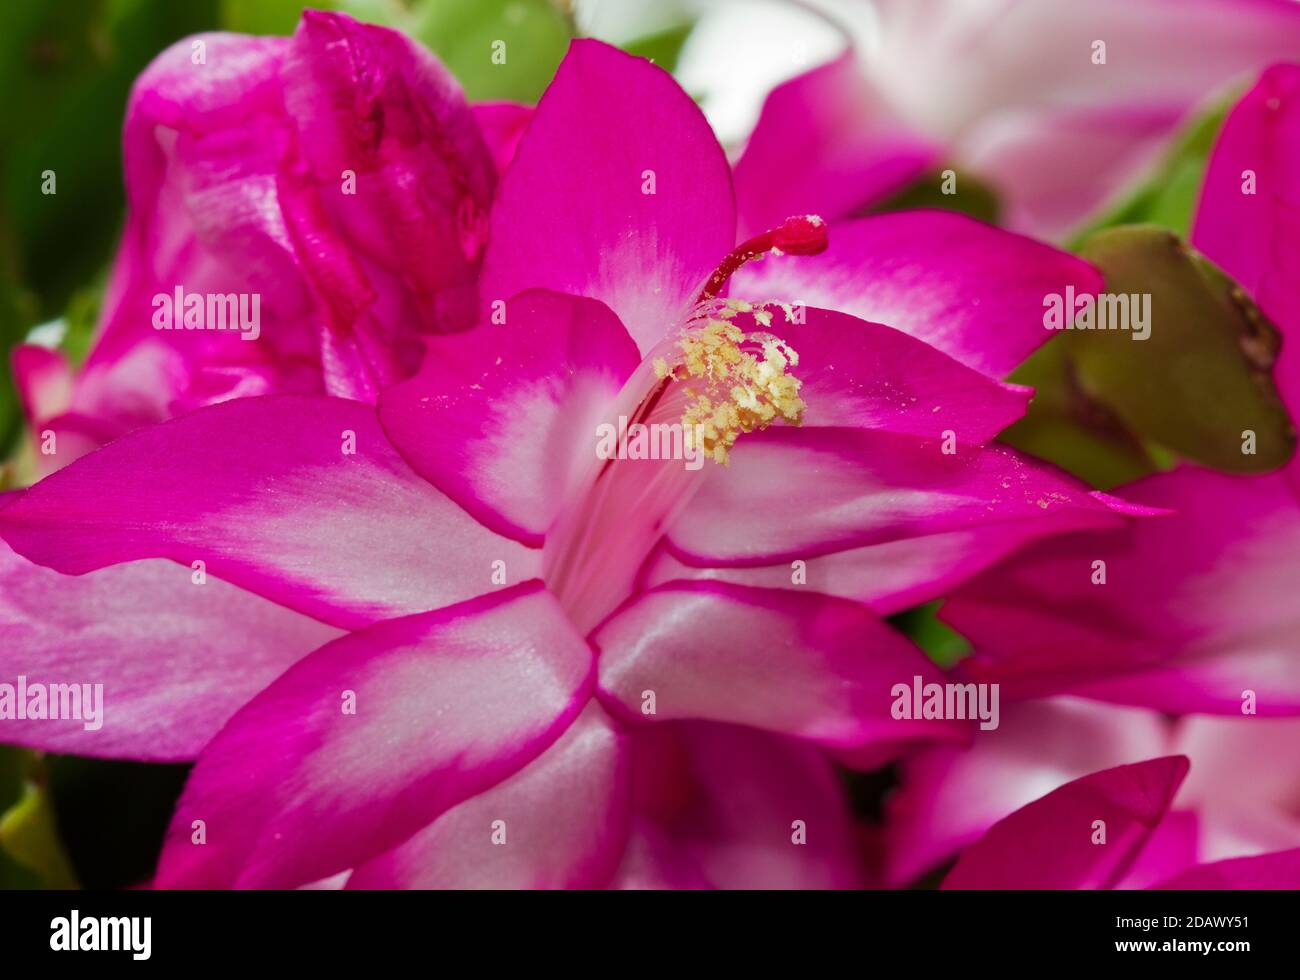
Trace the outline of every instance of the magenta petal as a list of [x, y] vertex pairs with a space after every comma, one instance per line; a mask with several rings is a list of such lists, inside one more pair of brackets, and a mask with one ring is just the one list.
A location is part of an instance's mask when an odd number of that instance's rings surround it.
[[1106, 495], [1091, 495], [1105, 506], [1100, 509], [1083, 508], [1062, 510], [1046, 518], [1022, 522], [998, 523], [831, 552], [802, 561], [800, 582], [796, 585], [791, 562], [753, 567], [741, 566], [698, 567], [686, 564], [668, 548], [661, 548], [643, 570], [643, 584], [651, 586], [678, 579], [714, 579], [767, 588], [806, 589], [861, 602], [883, 616], [947, 595], [955, 587], [1032, 541], [1075, 530], [1115, 526], [1122, 516], [1133, 516], [1132, 508]]
[[534, 289], [514, 298], [504, 307], [505, 325], [482, 326], [469, 332], [430, 339], [420, 375], [383, 393], [378, 414], [389, 438], [414, 469], [495, 530], [536, 547], [579, 483], [595, 463], [596, 430], [640, 360], [635, 345], [614, 315], [602, 303]]
[[127, 435], [26, 490], [0, 512], [0, 533], [20, 555], [73, 575], [142, 557], [166, 557], [187, 565], [203, 560], [206, 573], [338, 626], [353, 628], [381, 619], [460, 601], [492, 587], [495, 561], [503, 562], [510, 583], [536, 575], [539, 554], [490, 533], [411, 470], [384, 438], [371, 407], [341, 399], [275, 396], [232, 401]]
[[[424, 47], [402, 33], [362, 24], [346, 16], [307, 10], [288, 50], [281, 73], [285, 105], [298, 136], [302, 166], [281, 171], [278, 192], [305, 278], [321, 303], [327, 376], [333, 362], [350, 370], [329, 389], [348, 396], [372, 398], [375, 390], [411, 372], [418, 362], [417, 335], [469, 326], [477, 311], [474, 284], [484, 243], [496, 169], [455, 79]], [[342, 177], [355, 176], [351, 191]]]
[[829, 219], [847, 215], [859, 207], [880, 200], [916, 178], [939, 157], [940, 147], [907, 129], [888, 106], [876, 96], [858, 70], [852, 52], [780, 85], [768, 95], [756, 126], [734, 171], [742, 240], [776, 225], [792, 214], [816, 213]]
[[[116, 434], [116, 426], [99, 424], [93, 419], [86, 419], [69, 413], [74, 391], [72, 372], [63, 353], [31, 344], [21, 344], [13, 348], [11, 355], [14, 382], [25, 419], [33, 434], [33, 439], [39, 449], [34, 459], [38, 476], [44, 476], [96, 447]], [[54, 434], [53, 441], [47, 441], [49, 432]]]
[[[290, 40], [215, 34], [178, 42], [158, 56], [137, 79], [127, 110], [123, 134], [128, 220], [103, 306], [99, 337], [77, 387], [74, 409], [118, 424], [119, 432], [166, 417], [178, 408], [237, 395], [275, 390], [319, 391], [318, 346], [311, 298], [304, 286], [277, 200], [277, 175], [291, 139], [282, 104], [279, 74]], [[257, 294], [260, 317], [258, 341], [245, 342], [237, 331], [153, 330], [156, 295], [172, 297], [178, 287], [190, 294]], [[203, 42], [206, 65], [195, 71], [193, 43]]]
[[731, 294], [751, 300], [777, 299], [846, 312], [864, 320], [887, 324], [921, 339], [972, 368], [995, 377], [1006, 376], [1052, 334], [1043, 324], [1045, 297], [1072, 288], [1076, 295], [1093, 294], [1102, 288], [1101, 275], [1084, 261], [1042, 244], [957, 214], [935, 210], [887, 214], [831, 224], [829, 250], [812, 257], [789, 256], [747, 265], [734, 276]]
[[[1292, 577], [1300, 534], [1300, 516], [1292, 486], [1283, 475], [1242, 478], [1187, 467], [1126, 486], [1125, 495], [1137, 502], [1175, 512], [1115, 530], [1078, 533], [1032, 546], [961, 587], [943, 608], [942, 617], [973, 642], [980, 657], [971, 668], [1015, 698], [1069, 692], [1176, 712], [1201, 711], [1239, 715], [1247, 691], [1254, 692], [1259, 715], [1300, 713], [1300, 672], [1296, 672]], [[1093, 583], [1104, 566], [1105, 582]]]
[[642, 817], [633, 821], [621, 863], [609, 885], [613, 890], [703, 890], [713, 887], [690, 855], [654, 823]]
[[[286, 39], [211, 35], [194, 40], [206, 44], [206, 70], [195, 71], [190, 39], [166, 49], [138, 78], [128, 105], [123, 134], [128, 220], [103, 303], [97, 341], [77, 379], [70, 410], [102, 427], [101, 443], [131, 429], [163, 419], [186, 406], [270, 390], [314, 391], [321, 387], [308, 297], [300, 282], [278, 210], [273, 206], [275, 173], [285, 140], [279, 120], [277, 75]], [[157, 296], [173, 301], [178, 287], [186, 294], [245, 295], [249, 315], [257, 295], [259, 341], [245, 342], [238, 331], [153, 330]]]
[[842, 783], [823, 753], [798, 741], [739, 726], [686, 722], [639, 729], [632, 734], [639, 820], [624, 863], [613, 885], [620, 888], [833, 889], [861, 887], [862, 875], [855, 845], [853, 825]]
[[[968, 748], [939, 746], [903, 760], [900, 771], [901, 783], [886, 803], [884, 876], [891, 887], [903, 887], [939, 867], [961, 849], [973, 843], [995, 823], [1066, 782], [1096, 771], [1151, 758], [1169, 751], [1167, 728], [1160, 716], [1144, 710], [1103, 705], [1071, 698], [1001, 703], [999, 728], [978, 733]], [[1197, 758], [1193, 774], [1201, 768]]]
[[[534, 582], [438, 611], [384, 622], [326, 645], [299, 662], [233, 717], [202, 753], [180, 802], [161, 857], [157, 887], [286, 887], [312, 882], [361, 863], [395, 846], [453, 806], [501, 782], [537, 756], [566, 729], [588, 700], [592, 673], [591, 651], [541, 584]], [[207, 843], [194, 843], [195, 821], [203, 821]]]
[[644, 352], [680, 323], [710, 274], [735, 243], [734, 203], [727, 160], [699, 109], [663, 69], [594, 40], [576, 40], [541, 100], [501, 185], [494, 208], [480, 291], [484, 307], [535, 286], [598, 299], [612, 308]]
[[1285, 851], [1221, 861], [1197, 866], [1154, 887], [1162, 889], [1195, 890], [1293, 890], [1300, 888], [1300, 848]]
[[[802, 425], [859, 427], [937, 439], [950, 428], [972, 444], [982, 444], [1022, 417], [1032, 392], [1027, 388], [1000, 383], [902, 331], [830, 310], [802, 308], [802, 322], [794, 322], [777, 307], [757, 311], [772, 314], [769, 325], [756, 322], [753, 314], [737, 314], [731, 321], [743, 330], [778, 335], [798, 354], [798, 364], [790, 370], [802, 383], [799, 396], [806, 402]], [[787, 260], [786, 256], [766, 259], [768, 265]]]
[[1240, 714], [1247, 690], [1256, 694], [1256, 711], [1267, 716], [1300, 715], [1300, 673], [1297, 669], [1295, 651], [1271, 642], [1257, 649], [1225, 649], [1218, 655], [1180, 659], [1170, 664], [1139, 665], [1112, 678], [1076, 684], [1071, 688], [1077, 695], [1122, 704], [1143, 704], [1149, 707], [1172, 712], [1208, 712], [1229, 716]]
[[1196, 813], [1183, 810], [1171, 810], [1157, 826], [1134, 862], [1123, 876], [1115, 881], [1111, 888], [1118, 890], [1146, 889], [1196, 864], [1200, 832], [1200, 822]]
[[893, 718], [894, 684], [912, 685], [914, 677], [941, 682], [939, 672], [908, 640], [855, 603], [811, 593], [754, 589], [722, 583], [686, 582], [662, 586], [638, 597], [598, 629], [591, 639], [600, 649], [600, 691], [631, 720], [645, 722], [686, 719], [723, 721], [763, 728], [849, 751], [914, 739], [965, 738], [966, 728], [959, 722]]
[[12, 685], [23, 675], [29, 688], [35, 684], [102, 685], [102, 714], [91, 731], [84, 720], [0, 719], [0, 742], [80, 755], [163, 761], [191, 759], [241, 705], [298, 659], [338, 635], [338, 631], [213, 578], [201, 587], [193, 584], [189, 570], [161, 561], [136, 562], [71, 578], [32, 564], [0, 544], [0, 678]]
[[506, 102], [472, 104], [471, 109], [497, 169], [498, 174], [503, 173], [513, 159], [519, 142], [531, 121], [534, 111], [532, 106]]
[[36, 427], [46, 420], [67, 411], [70, 406], [72, 391], [71, 375], [66, 359], [57, 351], [29, 344], [15, 346], [11, 353], [14, 381], [22, 403], [24, 414], [29, 424]]
[[529, 889], [601, 887], [608, 882], [622, 858], [630, 820], [630, 762], [626, 736], [619, 732], [594, 701], [556, 742], [514, 776], [456, 806], [395, 849], [360, 866], [348, 880], [347, 888]]
[[1278, 65], [1269, 69], [1233, 109], [1224, 122], [1206, 173], [1192, 235], [1193, 244], [1232, 275], [1286, 335], [1274, 373], [1281, 395], [1293, 412], [1300, 411], [1300, 300], [1294, 287], [1300, 276], [1300, 127], [1300, 66]]
[[[105, 301], [101, 333], [74, 398], [73, 410], [115, 423], [115, 434], [206, 404], [235, 397], [277, 392], [332, 393], [372, 400], [377, 386], [410, 373], [417, 363], [421, 333], [467, 326], [477, 306], [474, 288], [495, 177], [494, 166], [456, 82], [427, 50], [398, 32], [359, 23], [345, 16], [308, 10], [293, 38], [248, 38], [224, 33], [183, 40], [162, 53], [141, 75], [132, 92], [123, 134], [129, 218]], [[259, 310], [255, 342], [228, 330], [154, 330], [155, 296], [173, 296], [179, 287], [188, 295], [239, 296]], [[203, 66], [193, 64], [197, 40], [205, 44]], [[118, 366], [127, 357], [137, 361], [128, 372]]]
[[963, 431], [954, 430], [956, 453], [944, 454], [941, 439], [921, 440], [885, 432], [836, 428], [774, 428], [741, 438], [727, 467], [710, 467], [699, 491], [670, 529], [669, 538], [677, 556], [692, 565], [762, 565], [814, 558], [831, 552], [983, 526], [1068, 519], [1062, 516], [1083, 510], [1122, 524], [1110, 498], [1094, 494], [1067, 476], [1000, 445], [965, 449]]
[[[966, 849], [943, 883], [944, 889], [1093, 889], [1110, 887], [1126, 873], [1169, 808], [1171, 800], [1189, 767], [1185, 756], [1170, 756], [1101, 771], [1072, 781], [999, 821], [977, 843]], [[1094, 842], [1104, 830], [1104, 844]]]
[[886, 806], [886, 883], [902, 887], [935, 868], [1008, 814], [1067, 781], [1097, 770], [1169, 753], [1187, 755], [1193, 764], [1170, 813], [1116, 888], [1146, 887], [1200, 861], [1239, 856], [1300, 846], [1300, 823], [1292, 814], [1300, 747], [1300, 720], [1195, 716], [1173, 723], [1154, 711], [1101, 704], [1070, 697], [1004, 703], [998, 729], [979, 733], [967, 750], [937, 747], [903, 761], [900, 786]]

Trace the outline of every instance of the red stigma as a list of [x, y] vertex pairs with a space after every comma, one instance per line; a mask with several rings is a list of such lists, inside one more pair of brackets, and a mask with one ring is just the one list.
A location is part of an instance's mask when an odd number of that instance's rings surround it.
[[815, 214], [789, 217], [779, 226], [754, 237], [740, 245], [725, 257], [707, 281], [699, 297], [700, 301], [716, 298], [734, 273], [746, 263], [774, 250], [787, 254], [808, 256], [822, 253], [828, 246], [828, 232], [826, 222]]

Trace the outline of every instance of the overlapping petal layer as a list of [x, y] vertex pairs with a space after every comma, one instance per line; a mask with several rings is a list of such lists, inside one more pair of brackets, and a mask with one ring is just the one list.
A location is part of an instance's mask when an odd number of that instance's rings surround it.
[[511, 584], [535, 576], [540, 555], [489, 532], [409, 468], [383, 436], [371, 407], [342, 399], [287, 395], [231, 401], [132, 433], [87, 456], [22, 493], [0, 512], [0, 534], [17, 552], [36, 562], [73, 575], [140, 558], [166, 557], [190, 566], [201, 560], [208, 573], [339, 627], [351, 628], [460, 601], [490, 589], [502, 569]]
[[826, 889], [859, 887], [863, 882], [851, 820], [837, 775], [821, 752], [799, 741], [734, 725], [682, 722], [637, 729], [633, 737], [636, 820], [624, 863], [612, 884], [620, 888]]
[[1186, 467], [1125, 487], [1126, 497], [1167, 509], [1175, 513], [1113, 531], [1083, 533], [1040, 543], [959, 589], [943, 609], [942, 617], [972, 641], [981, 657], [971, 666], [984, 680], [997, 680], [1012, 697], [1067, 692], [1175, 711], [1240, 713], [1250, 691], [1259, 714], [1293, 714], [1300, 710], [1300, 671], [1296, 671], [1295, 611], [1289, 583], [1300, 538], [1300, 511], [1292, 486], [1283, 475], [1241, 478]]
[[729, 467], [710, 469], [703, 485], [668, 532], [674, 552], [691, 565], [768, 565], [850, 549], [990, 525], [1040, 520], [1080, 511], [1120, 520], [1113, 512], [1149, 513], [1090, 492], [1070, 478], [1002, 446], [964, 446], [956, 429], [952, 438], [921, 440], [876, 430], [774, 428], [751, 436]]
[[945, 889], [994, 888], [1049, 889], [1110, 888], [1128, 872], [1164, 816], [1189, 766], [1185, 757], [1171, 756], [1105, 770], [1072, 781], [1001, 820], [964, 853], [942, 884]]
[[212, 34], [184, 40], [163, 52], [137, 80], [128, 106], [123, 136], [129, 219], [106, 295], [98, 339], [66, 409], [99, 423], [108, 438], [197, 406], [236, 397], [277, 392], [328, 392], [372, 401], [379, 387], [412, 372], [419, 360], [419, 335], [468, 326], [476, 310], [475, 284], [495, 177], [493, 162], [457, 83], [427, 50], [402, 34], [336, 14], [308, 11], [291, 39]]
[[554, 744], [512, 777], [450, 810], [395, 849], [360, 866], [348, 879], [347, 888], [588, 888], [606, 885], [622, 859], [631, 817], [630, 752], [628, 737], [613, 725], [600, 707], [592, 703]]
[[588, 470], [596, 463], [597, 426], [605, 421], [617, 395], [640, 361], [636, 347], [615, 316], [601, 303], [543, 290], [529, 290], [502, 307], [506, 322], [431, 340], [419, 375], [386, 391], [380, 401], [380, 419], [388, 436], [414, 469], [493, 529], [537, 547]]
[[196, 585], [189, 570], [166, 561], [142, 561], [114, 566], [73, 578], [33, 565], [0, 544], [0, 678], [12, 685], [22, 675], [28, 685], [102, 685], [102, 716], [87, 724], [84, 686], [78, 700], [83, 718], [0, 719], [0, 741], [56, 752], [160, 761], [192, 759], [234, 712], [295, 661], [339, 634], [334, 629], [214, 578]]
[[652, 64], [595, 41], [576, 40], [540, 102], [499, 189], [493, 211], [480, 291], [485, 309], [530, 288], [542, 287], [601, 300], [613, 309], [644, 353], [682, 321], [711, 272], [736, 243], [734, 205], [728, 163], [702, 114], [668, 74]]
[[569, 726], [588, 699], [593, 671], [591, 651], [540, 583], [533, 582], [436, 612], [387, 621], [327, 644], [294, 666], [236, 714], [204, 751], [186, 787], [167, 838], [156, 882], [159, 887], [283, 887], [310, 883], [362, 863], [398, 845], [448, 809], [499, 783], [537, 756]]
[[1048, 246], [960, 215], [941, 211], [909, 211], [831, 224], [831, 247], [825, 254], [811, 257], [790, 256], [748, 265], [733, 278], [732, 294], [754, 301], [773, 298], [837, 310], [870, 321], [883, 323], [917, 337], [971, 367], [997, 378], [1007, 375], [1051, 335], [1043, 322], [1044, 298], [1072, 289], [1076, 295], [1093, 294], [1102, 289], [1101, 275], [1087, 263]]
[[721, 583], [671, 583], [640, 595], [595, 632], [592, 640], [600, 649], [600, 690], [627, 718], [647, 722], [699, 719], [746, 725], [808, 739], [833, 748], [851, 750], [913, 739], [961, 739], [968, 733], [959, 721], [898, 720], [890, 715], [895, 683], [911, 684], [915, 675], [936, 682], [940, 675], [917, 648], [858, 604], [813, 593], [758, 589]]

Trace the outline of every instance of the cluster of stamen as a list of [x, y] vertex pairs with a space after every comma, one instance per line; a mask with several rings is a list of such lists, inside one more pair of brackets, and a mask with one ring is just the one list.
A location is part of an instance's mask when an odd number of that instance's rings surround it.
[[727, 465], [730, 450], [741, 434], [764, 429], [778, 419], [799, 425], [806, 405], [799, 396], [801, 381], [789, 371], [798, 364], [798, 353], [782, 340], [768, 333], [743, 331], [733, 320], [738, 313], [752, 314], [757, 324], [770, 325], [771, 312], [739, 300], [729, 299], [708, 304], [676, 344], [680, 354], [671, 368], [663, 357], [653, 361], [657, 376], [683, 384], [687, 404], [681, 419], [687, 444], [702, 450], [717, 463]]

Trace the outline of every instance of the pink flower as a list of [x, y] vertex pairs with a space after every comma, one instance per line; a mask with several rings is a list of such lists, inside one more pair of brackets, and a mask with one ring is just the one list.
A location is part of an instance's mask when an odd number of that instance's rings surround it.
[[[1117, 532], [1073, 534], [1029, 549], [958, 591], [945, 607], [943, 617], [973, 642], [979, 655], [971, 669], [1012, 696], [1070, 693], [1175, 712], [1276, 715], [1300, 714], [1300, 643], [1295, 634], [1294, 589], [1300, 528], [1295, 461], [1278, 473], [1251, 477], [1229, 476], [1187, 465], [1122, 488], [1125, 498], [1173, 513]], [[1300, 329], [1300, 314], [1292, 286], [1300, 266], [1300, 213], [1290, 199], [1300, 158], [1300, 67], [1272, 67], [1229, 115], [1212, 157], [1195, 223], [1193, 243], [1240, 281], [1285, 337], [1273, 374], [1284, 402], [1300, 407], [1300, 351], [1293, 342]], [[1105, 562], [1105, 585], [1093, 584], [1096, 561]], [[1258, 193], [1243, 193], [1253, 173]]]
[[[974, 642], [975, 656], [963, 669], [1021, 702], [1002, 707], [1002, 728], [980, 736], [968, 751], [937, 749], [905, 761], [900, 792], [891, 800], [884, 845], [884, 880], [900, 885], [937, 866], [992, 825], [1062, 782], [1101, 769], [1175, 752], [1190, 758], [1191, 768], [1141, 857], [1116, 884], [1141, 888], [1177, 874], [1176, 887], [1293, 887], [1300, 878], [1293, 848], [1300, 847], [1296, 748], [1300, 745], [1300, 653], [1295, 636], [1294, 589], [1300, 509], [1293, 462], [1276, 474], [1240, 478], [1187, 465], [1122, 488], [1123, 496], [1169, 513], [1115, 532], [1082, 532], [1030, 547], [956, 590], [940, 615]], [[1300, 164], [1300, 67], [1274, 66], [1230, 113], [1214, 151], [1195, 223], [1194, 243], [1239, 280], [1285, 335], [1299, 329], [1293, 289], [1300, 246], [1293, 173]], [[1273, 373], [1285, 402], [1300, 405], [1300, 353], [1285, 340]], [[1037, 881], [1017, 862], [1017, 887]], [[1096, 561], [1104, 562], [1105, 584], [1094, 584]], [[1228, 862], [1194, 870], [1203, 861]]]
[[[767, 227], [776, 216], [809, 209], [833, 218], [881, 201], [940, 163], [991, 183], [1004, 206], [1007, 225], [1045, 237], [1061, 236], [1115, 198], [1153, 163], [1168, 139], [1219, 89], [1300, 48], [1300, 9], [1290, 0], [1089, 0], [1024, 0], [999, 3], [962, 0], [877, 0], [878, 22], [868, 44], [773, 90], [736, 171], [742, 230]], [[854, 17], [843, 4], [835, 14]], [[865, 2], [859, 19], [869, 18]]]
[[1159, 712], [1059, 696], [1002, 704], [999, 728], [979, 734], [967, 748], [939, 746], [908, 758], [900, 766], [900, 787], [887, 803], [881, 847], [884, 859], [878, 873], [883, 885], [901, 887], [940, 867], [1002, 819], [1066, 783], [1098, 771], [1166, 755], [1183, 755], [1191, 760], [1190, 774], [1174, 793], [1149, 857], [1165, 856], [1161, 865], [1146, 860], [1125, 877], [1126, 887], [1144, 887], [1198, 863], [1233, 859], [1300, 847], [1300, 812], [1295, 805], [1300, 786], [1300, 719], [1192, 716], [1173, 719]]
[[1104, 770], [1071, 781], [1002, 819], [965, 851], [941, 885], [946, 889], [1102, 889], [1106, 888], [1243, 889], [1291, 889], [1300, 878], [1300, 848], [1204, 864], [1186, 864], [1187, 826], [1171, 818], [1169, 807], [1188, 772], [1188, 758], [1174, 755]]
[[[924, 656], [873, 614], [922, 600], [1031, 538], [1071, 528], [1122, 525], [1135, 510], [988, 441], [1023, 412], [1027, 391], [994, 380], [1041, 341], [1044, 292], [1097, 289], [1096, 272], [1072, 257], [955, 215], [896, 215], [831, 227], [802, 216], [736, 246], [729, 167], [696, 107], [662, 70], [596, 42], [575, 42], [521, 140], [495, 200], [480, 287], [483, 324], [469, 332], [428, 336], [421, 370], [368, 405], [331, 396], [285, 395], [231, 400], [124, 436], [21, 493], [0, 509], [0, 532], [17, 553], [4, 567], [18, 598], [46, 588], [57, 572], [84, 576], [59, 587], [69, 606], [0, 620], [0, 633], [29, 677], [97, 671], [105, 675], [105, 754], [198, 759], [161, 857], [159, 886], [298, 886], [350, 871], [349, 886], [512, 885], [852, 885], [860, 880], [847, 813], [827, 757], [871, 766], [921, 742], [965, 739], [965, 724], [891, 718], [892, 685], [939, 675]], [[241, 631], [158, 660], [113, 635], [113, 620], [165, 612], [176, 635], [216, 614], [189, 571], [199, 560]], [[620, 416], [647, 425], [686, 426], [680, 445], [716, 460], [602, 458], [595, 447]], [[74, 724], [24, 727], [14, 740], [94, 754], [97, 744]], [[113, 596], [92, 645], [68, 643], [91, 596]], [[163, 584], [157, 557], [188, 565]], [[121, 598], [133, 575], [157, 589]]]
[[[55, 431], [62, 443], [54, 458], [60, 465], [130, 429], [228, 398], [273, 392], [326, 393], [372, 401], [379, 387], [410, 374], [418, 363], [421, 335], [471, 326], [477, 302], [475, 288], [496, 172], [484, 138], [453, 77], [422, 47], [397, 32], [359, 24], [346, 16], [307, 11], [292, 38], [211, 34], [181, 41], [159, 55], [136, 82], [128, 107], [123, 137], [129, 218], [104, 303], [96, 346], [74, 381], [59, 355], [30, 346], [15, 353], [16, 372], [33, 427]], [[241, 306], [209, 305], [211, 297], [236, 297]], [[186, 294], [201, 305], [186, 322]]]

